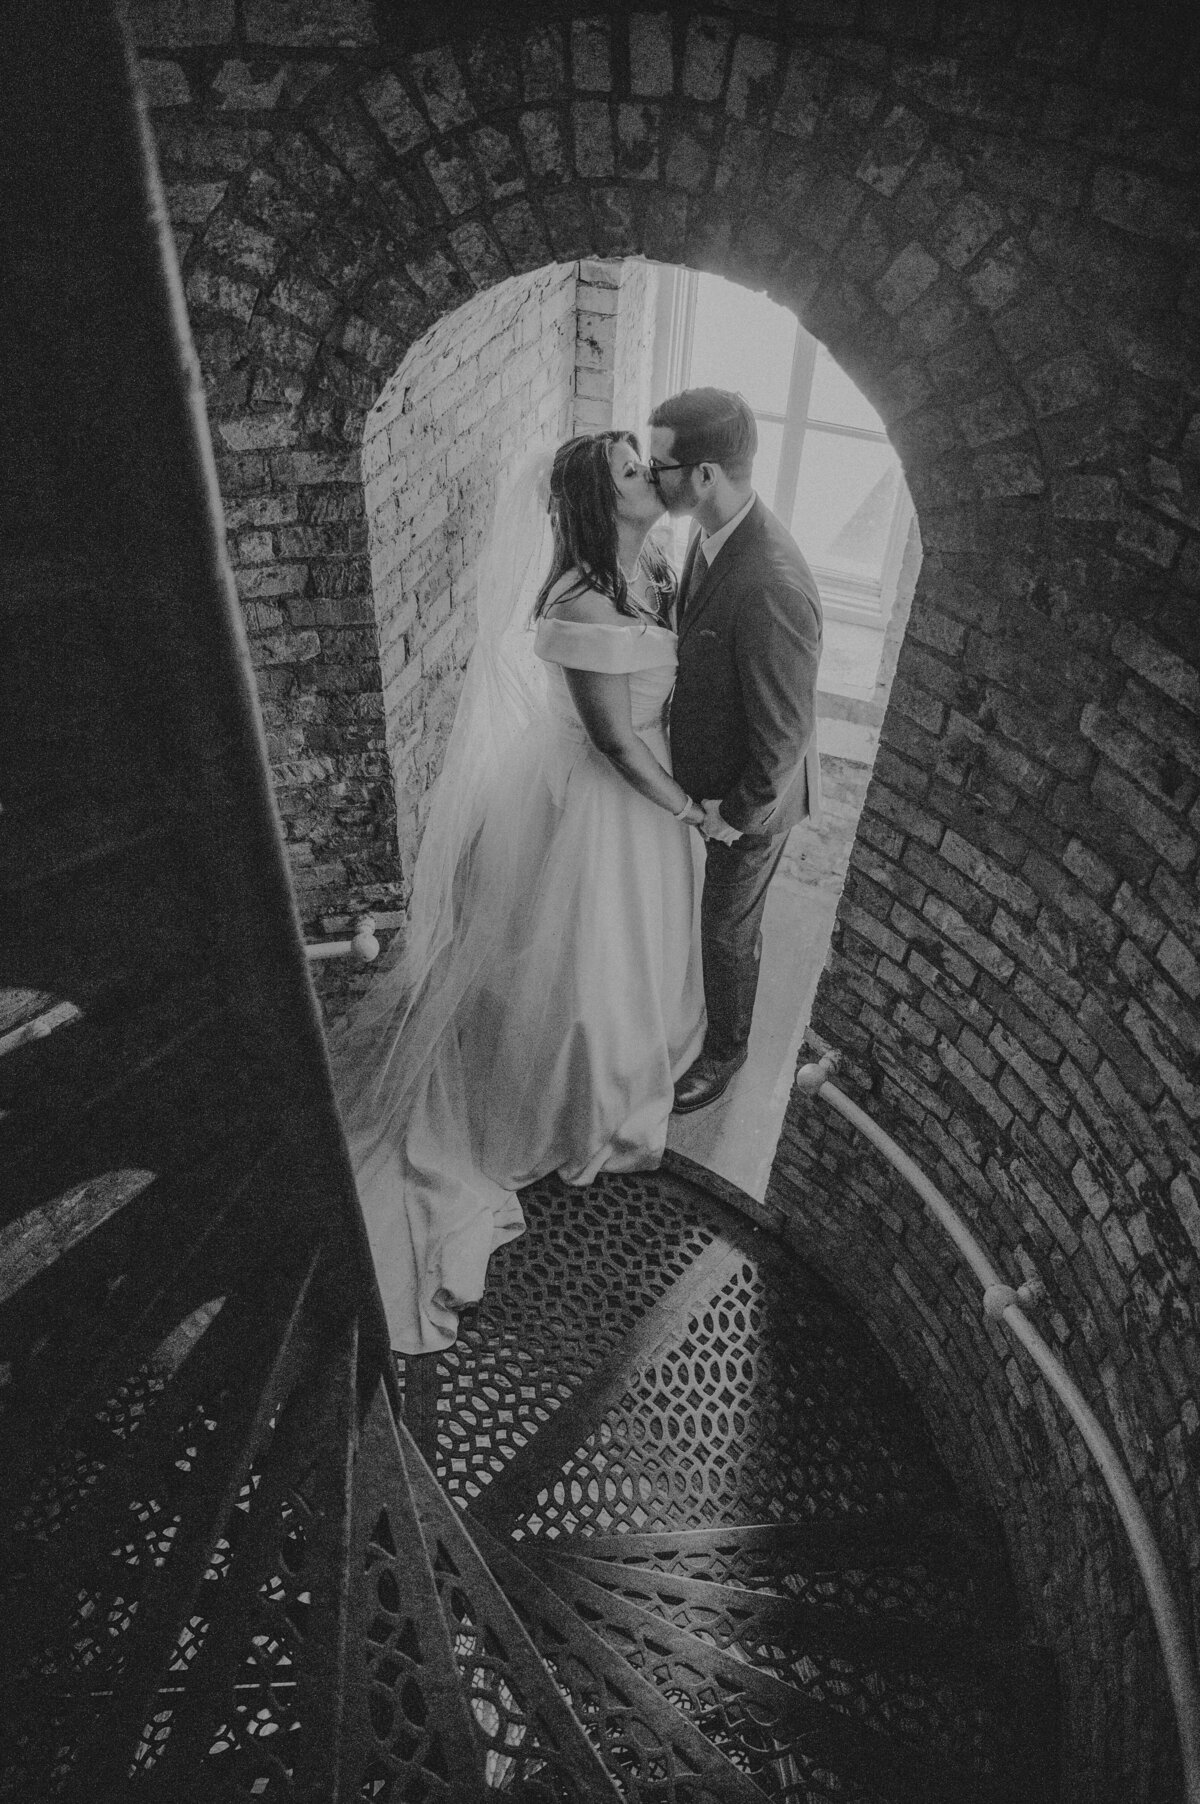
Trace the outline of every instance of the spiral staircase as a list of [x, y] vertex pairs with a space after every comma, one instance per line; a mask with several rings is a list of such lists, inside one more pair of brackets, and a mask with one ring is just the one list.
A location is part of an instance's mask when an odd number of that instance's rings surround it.
[[102, 8], [20, 3], [4, 135], [3, 235], [21, 277], [0, 299], [11, 381], [3, 421], [8, 498], [0, 698], [3, 968], [0, 972], [0, 1668], [5, 1674], [0, 1800], [465, 1804], [496, 1794], [540, 1804], [623, 1798], [632, 1804], [1050, 1800], [1055, 1759], [1054, 1678], [1044, 1654], [1022, 1641], [996, 1527], [961, 1508], [904, 1390], [838, 1299], [691, 1168], [607, 1179], [580, 1193], [548, 1181], [525, 1195], [529, 1233], [496, 1256], [488, 1294], [451, 1351], [404, 1363], [391, 1357], [336, 1114], [270, 794], [250, 674], [226, 563], [194, 363], [121, 40]]
[[[5, 1419], [8, 1571], [0, 1639], [8, 1686], [0, 1798], [481, 1800], [490, 1792], [544, 1804], [619, 1798], [650, 1804], [1048, 1800], [1054, 1761], [1053, 1676], [1045, 1657], [1021, 1642], [996, 1531], [958, 1506], [911, 1403], [857, 1324], [825, 1286], [689, 1176], [611, 1177], [580, 1194], [549, 1180], [525, 1195], [529, 1233], [496, 1258], [489, 1292], [452, 1350], [406, 1363], [404, 1413], [396, 1416], [391, 1372], [368, 1358], [355, 1319], [328, 1312], [324, 1251], [260, 1269], [261, 1240], [225, 1221], [180, 1262], [167, 1199], [149, 1186], [9, 1300], [5, 1353], [21, 1365]], [[46, 1323], [81, 1324], [66, 1361]]]

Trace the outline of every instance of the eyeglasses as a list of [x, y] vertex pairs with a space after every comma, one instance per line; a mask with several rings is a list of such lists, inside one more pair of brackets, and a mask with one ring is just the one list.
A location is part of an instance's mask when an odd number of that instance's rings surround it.
[[647, 466], [652, 476], [656, 477], [665, 472], [690, 468], [699, 467], [694, 463], [663, 463], [651, 457], [648, 461]]

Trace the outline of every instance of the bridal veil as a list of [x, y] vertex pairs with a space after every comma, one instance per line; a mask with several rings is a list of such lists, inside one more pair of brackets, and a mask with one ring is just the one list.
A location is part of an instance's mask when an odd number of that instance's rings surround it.
[[342, 1112], [358, 1161], [370, 1147], [400, 1133], [457, 1010], [504, 934], [518, 891], [521, 813], [526, 799], [530, 744], [544, 718], [547, 674], [534, 654], [533, 603], [541, 577], [549, 566], [554, 535], [548, 510], [553, 450], [543, 448], [529, 455], [498, 489], [492, 528], [478, 566], [476, 601], [478, 627], [415, 867], [407, 941], [400, 959], [380, 973], [334, 1054]]

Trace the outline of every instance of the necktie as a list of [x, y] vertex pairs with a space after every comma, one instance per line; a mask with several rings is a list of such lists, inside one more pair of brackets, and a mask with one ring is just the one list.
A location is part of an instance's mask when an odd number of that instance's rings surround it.
[[699, 586], [707, 569], [707, 564], [700, 552], [700, 537], [698, 533], [693, 541], [686, 558], [681, 580], [676, 612], [676, 621], [677, 631], [681, 629], [687, 607]]

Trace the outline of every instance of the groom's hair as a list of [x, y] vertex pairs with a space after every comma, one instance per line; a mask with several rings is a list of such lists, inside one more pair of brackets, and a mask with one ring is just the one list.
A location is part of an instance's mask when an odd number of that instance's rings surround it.
[[681, 464], [694, 465], [704, 462], [719, 464], [731, 480], [739, 482], [749, 479], [757, 446], [757, 427], [752, 409], [740, 394], [709, 387], [686, 390], [659, 403], [650, 414], [650, 425], [673, 431], [673, 458]]

